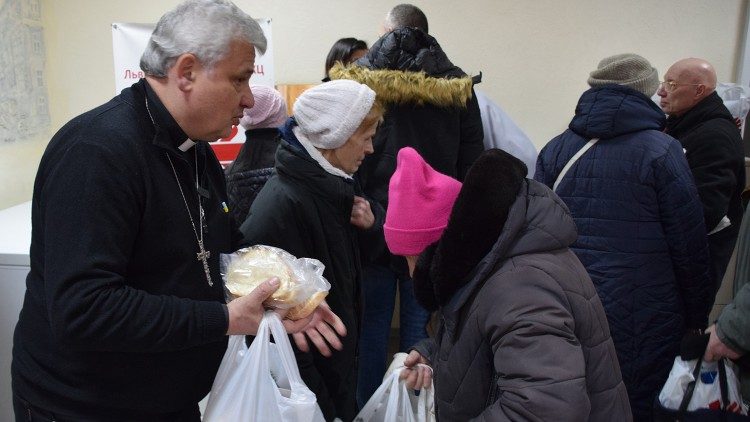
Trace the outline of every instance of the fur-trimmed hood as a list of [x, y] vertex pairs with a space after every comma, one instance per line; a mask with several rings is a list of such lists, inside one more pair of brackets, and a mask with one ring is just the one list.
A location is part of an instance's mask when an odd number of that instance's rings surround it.
[[435, 38], [415, 28], [401, 28], [384, 35], [373, 45], [366, 55], [357, 61], [355, 65], [345, 66], [337, 64], [329, 72], [331, 79], [351, 79], [367, 85], [376, 92], [379, 100], [386, 104], [396, 103], [432, 104], [441, 107], [465, 107], [472, 94], [473, 81], [461, 69], [450, 62]]
[[577, 237], [576, 227], [567, 207], [549, 188], [533, 180], [525, 179], [526, 166], [514, 157], [500, 150], [488, 150], [479, 157], [468, 173], [454, 207], [446, 230], [438, 243], [431, 246], [420, 256], [414, 275], [415, 293], [419, 302], [429, 310], [436, 310], [450, 302], [450, 312], [458, 311], [465, 302], [505, 260], [518, 255], [556, 250], [571, 245]]

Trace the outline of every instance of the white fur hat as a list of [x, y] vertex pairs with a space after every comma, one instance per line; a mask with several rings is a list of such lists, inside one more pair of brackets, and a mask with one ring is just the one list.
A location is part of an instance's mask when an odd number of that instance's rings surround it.
[[303, 92], [294, 103], [293, 114], [301, 132], [313, 146], [322, 149], [335, 149], [345, 144], [358, 128], [371, 109], [376, 97], [375, 92], [367, 86], [351, 80], [342, 79], [324, 83], [311, 88]]

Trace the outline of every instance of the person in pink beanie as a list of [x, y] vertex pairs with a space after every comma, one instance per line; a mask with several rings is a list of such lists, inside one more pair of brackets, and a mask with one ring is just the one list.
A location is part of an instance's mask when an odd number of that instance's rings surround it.
[[527, 168], [521, 161], [499, 148], [483, 152], [465, 175], [463, 184], [430, 168], [412, 148], [403, 148], [397, 155], [397, 169], [391, 179], [384, 231], [387, 246], [394, 254], [406, 256], [414, 282], [414, 293], [421, 306], [440, 315], [436, 336], [419, 342], [410, 351], [400, 375], [411, 389], [429, 388], [434, 377], [434, 398], [437, 420], [500, 420], [631, 421], [632, 417], [627, 394], [602, 304], [583, 265], [569, 248], [578, 235], [575, 224], [564, 202], [545, 185], [526, 178]]
[[387, 246], [393, 254], [407, 257], [407, 262], [412, 272], [415, 261], [415, 256], [419, 255], [425, 248], [439, 239], [445, 229], [454, 202], [461, 188], [461, 183], [455, 179], [436, 171], [412, 147], [405, 147], [398, 152], [396, 169], [389, 182], [389, 204], [384, 225], [384, 235]]

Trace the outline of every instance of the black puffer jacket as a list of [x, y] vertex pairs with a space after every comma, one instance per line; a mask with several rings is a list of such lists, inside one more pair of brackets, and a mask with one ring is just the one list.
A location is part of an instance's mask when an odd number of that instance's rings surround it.
[[462, 70], [450, 62], [435, 38], [415, 28], [402, 28], [386, 34], [373, 45], [366, 56], [357, 61], [355, 66], [347, 67], [335, 66], [330, 73], [332, 79], [353, 79], [366, 84], [377, 93], [378, 100], [383, 102], [387, 108], [384, 119], [375, 136], [373, 142], [375, 152], [366, 158], [357, 173], [365, 193], [386, 208], [389, 179], [395, 170], [397, 153], [402, 147], [411, 146], [436, 170], [461, 180], [470, 166], [483, 150], [483, 132], [479, 108], [472, 89], [473, 81]]
[[277, 128], [260, 128], [246, 131], [246, 142], [242, 147], [236, 159], [226, 170], [226, 177], [230, 214], [236, 226], [242, 224], [248, 215], [251, 205], [266, 182], [274, 173], [275, 154], [280, 140]]

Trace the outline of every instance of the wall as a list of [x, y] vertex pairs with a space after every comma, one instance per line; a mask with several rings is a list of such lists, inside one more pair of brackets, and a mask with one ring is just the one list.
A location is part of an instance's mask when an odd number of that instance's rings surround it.
[[[726, 0], [711, 2], [700, 0], [632, 0], [627, 2], [610, 0], [471, 0], [464, 2], [441, 0], [414, 0], [429, 16], [431, 33], [438, 39], [450, 58], [470, 75], [483, 71], [484, 81], [479, 87], [503, 107], [539, 148], [566, 127], [581, 92], [587, 88], [586, 77], [602, 57], [623, 52], [636, 52], [651, 60], [662, 75], [673, 61], [688, 56], [703, 57], [715, 64], [720, 81], [734, 81], [744, 27], [747, 0]], [[111, 22], [155, 22], [162, 13], [176, 4], [176, 0], [149, 1], [41, 0], [47, 55], [47, 71], [52, 129], [56, 130], [70, 118], [109, 99], [114, 93]], [[324, 58], [334, 41], [342, 36], [355, 36], [371, 43], [377, 39], [380, 24], [385, 13], [397, 1], [291, 0], [258, 1], [236, 0], [253, 17], [272, 17], [277, 83], [315, 83], [321, 78]], [[35, 168], [44, 145], [44, 139], [0, 147], [0, 209], [30, 199]]]

